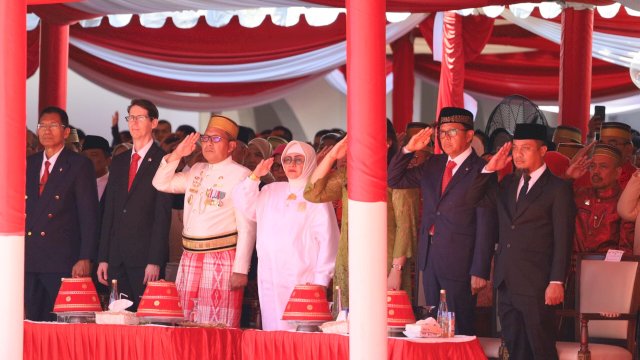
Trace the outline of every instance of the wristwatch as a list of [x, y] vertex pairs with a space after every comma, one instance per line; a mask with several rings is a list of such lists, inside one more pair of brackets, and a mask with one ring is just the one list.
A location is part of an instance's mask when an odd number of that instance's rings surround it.
[[253, 181], [258, 181], [261, 179], [258, 177], [252, 172], [249, 176], [249, 180], [250, 179]]
[[402, 271], [403, 267], [403, 265], [397, 264], [392, 264], [392, 268], [398, 271]]

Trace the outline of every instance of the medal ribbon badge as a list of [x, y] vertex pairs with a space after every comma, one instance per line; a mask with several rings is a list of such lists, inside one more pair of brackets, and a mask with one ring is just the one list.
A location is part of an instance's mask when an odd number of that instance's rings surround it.
[[216, 190], [212, 188], [210, 188], [206, 190], [206, 199], [205, 204], [208, 205], [212, 205], [220, 207], [223, 206], [222, 198], [223, 200], [227, 194], [225, 192]]

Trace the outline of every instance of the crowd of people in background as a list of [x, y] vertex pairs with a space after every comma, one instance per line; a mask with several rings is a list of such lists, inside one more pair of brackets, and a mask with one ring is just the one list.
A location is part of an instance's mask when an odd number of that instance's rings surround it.
[[[40, 112], [36, 132], [27, 131], [25, 294], [26, 318], [38, 321], [56, 320], [51, 313], [62, 277], [93, 277], [103, 293], [114, 278], [133, 302], [134, 312], [147, 282], [165, 278], [166, 262], [179, 262], [176, 283], [186, 316], [198, 300], [198, 320], [239, 327], [245, 286], [257, 286], [263, 330], [291, 329], [292, 325], [280, 320], [291, 291], [296, 284], [313, 283], [329, 288], [339, 285], [342, 305], [348, 308], [347, 135], [342, 128], [318, 130], [311, 142], [296, 138], [284, 125], [258, 132], [222, 115], [213, 115], [202, 133], [187, 124], [174, 128], [170, 121], [161, 119], [156, 106], [148, 100], [134, 99], [126, 110], [127, 131], [119, 129], [120, 113], [112, 114], [111, 141], [73, 127], [65, 111], [51, 106]], [[640, 146], [640, 134], [628, 125], [592, 117], [585, 143], [580, 129], [562, 125], [554, 129], [539, 124], [518, 124], [514, 129], [498, 129], [488, 135], [474, 128], [474, 116], [465, 109], [443, 108], [435, 123], [411, 122], [401, 135], [387, 119], [388, 184], [387, 245], [388, 289], [407, 291], [415, 305], [421, 288], [427, 305], [438, 306], [440, 289], [446, 289], [448, 308], [456, 313], [456, 334], [476, 335], [474, 314], [478, 295], [493, 285], [499, 294], [499, 312], [507, 348], [519, 358], [555, 356], [552, 306], [571, 302], [576, 254], [622, 250], [627, 254], [640, 253], [637, 228], [640, 211], [640, 173], [636, 168]]]

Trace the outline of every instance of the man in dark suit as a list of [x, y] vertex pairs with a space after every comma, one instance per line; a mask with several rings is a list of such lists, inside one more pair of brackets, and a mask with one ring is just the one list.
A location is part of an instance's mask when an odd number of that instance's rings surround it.
[[[511, 357], [515, 359], [558, 359], [555, 344], [554, 313], [552, 306], [562, 303], [564, 296], [563, 284], [569, 262], [574, 231], [575, 207], [571, 185], [553, 175], [544, 163], [546, 127], [538, 124], [517, 124], [512, 145], [508, 143], [490, 160], [469, 191], [469, 202], [497, 209], [499, 224], [499, 243], [496, 253], [496, 264], [494, 278], [495, 285], [498, 290], [498, 308], [503, 334]], [[496, 172], [504, 168], [513, 159], [517, 172], [507, 176], [498, 185]], [[513, 148], [513, 156], [508, 155]]]
[[63, 277], [79, 277], [90, 276], [90, 260], [95, 257], [98, 232], [97, 224], [98, 216], [97, 190], [92, 163], [88, 159], [65, 148], [65, 139], [69, 134], [69, 120], [65, 111], [56, 107], [49, 107], [42, 110], [39, 118], [37, 134], [44, 150], [28, 157], [27, 162], [26, 206], [25, 277], [25, 306], [27, 319], [37, 321], [54, 321], [55, 317], [51, 312]]
[[153, 142], [152, 131], [158, 124], [158, 111], [155, 105], [148, 100], [134, 99], [129, 106], [127, 120], [133, 140], [133, 149], [114, 157], [111, 164], [109, 180], [105, 192], [105, 207], [101, 230], [98, 259], [99, 263], [97, 273], [99, 282], [108, 285], [108, 280], [114, 279], [118, 280], [119, 290], [124, 293], [134, 302], [133, 311], [136, 309], [147, 282], [158, 280], [168, 258], [168, 235], [171, 217], [171, 196], [156, 190], [152, 185], [152, 180], [165, 152]]
[[423, 150], [430, 141], [433, 130], [429, 128], [422, 130], [412, 137], [407, 144], [391, 161], [388, 171], [388, 180], [390, 188], [420, 188], [424, 197], [417, 258], [418, 269], [423, 272], [423, 283], [427, 305], [438, 306], [440, 289], [445, 289], [447, 294], [447, 308], [456, 314], [456, 334], [474, 334], [474, 310], [477, 291], [486, 286], [490, 273], [490, 265], [495, 242], [495, 214], [490, 209], [469, 207], [465, 197], [468, 188], [486, 163], [472, 151], [471, 144], [474, 135], [473, 124], [473, 115], [465, 109], [453, 108], [443, 108], [440, 114], [437, 131], [439, 142], [445, 154], [434, 155], [420, 166], [411, 168], [409, 165], [415, 151]]

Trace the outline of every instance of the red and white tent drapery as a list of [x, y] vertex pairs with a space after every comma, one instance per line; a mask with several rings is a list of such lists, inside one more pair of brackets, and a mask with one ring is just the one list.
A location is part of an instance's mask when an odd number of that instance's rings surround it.
[[[180, 30], [169, 24], [159, 29], [144, 28], [136, 22], [121, 28], [113, 28], [105, 24], [96, 28], [83, 28], [77, 25], [72, 26], [70, 44], [70, 68], [99, 85], [128, 97], [135, 93], [146, 95], [162, 106], [195, 111], [225, 110], [257, 106], [276, 100], [346, 63], [345, 20], [343, 14], [330, 26], [312, 27], [302, 21], [294, 27], [284, 28], [265, 22], [259, 28], [247, 29], [234, 22], [222, 28], [212, 28], [202, 22], [189, 30]], [[387, 24], [386, 38], [389, 43], [409, 32], [426, 17], [416, 13], [400, 23]], [[35, 56], [37, 38], [32, 34], [30, 44]], [[30, 61], [29, 68], [32, 73], [36, 67]], [[194, 45], [193, 39], [203, 39]]]

